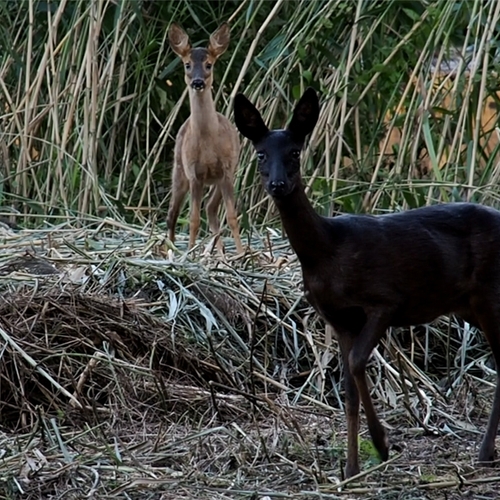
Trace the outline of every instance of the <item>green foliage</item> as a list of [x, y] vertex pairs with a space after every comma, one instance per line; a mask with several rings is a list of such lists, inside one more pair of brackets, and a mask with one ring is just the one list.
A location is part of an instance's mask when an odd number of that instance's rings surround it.
[[[176, 131], [189, 114], [182, 67], [168, 46], [166, 31], [173, 20], [185, 27], [194, 45], [203, 44], [222, 21], [230, 21], [232, 37], [230, 48], [215, 67], [215, 93], [218, 110], [231, 117], [233, 95], [242, 91], [261, 108], [264, 118], [275, 127], [284, 126], [295, 101], [307, 86], [314, 86], [322, 95], [322, 114], [304, 157], [304, 175], [315, 204], [323, 214], [339, 209], [358, 212], [392, 210], [440, 201], [466, 199], [497, 204], [499, 165], [496, 111], [499, 105], [499, 9], [495, 0], [462, 2], [343, 0], [302, 0], [150, 1], [125, 0], [118, 2], [29, 0], [22, 2], [4, 0], [0, 5], [3, 22], [0, 28], [1, 113], [0, 118], [0, 202], [6, 209], [28, 214], [41, 210], [60, 217], [81, 213], [143, 219], [153, 216], [162, 221], [169, 197], [172, 154]], [[251, 149], [244, 143], [237, 180], [238, 202], [244, 228], [276, 222], [275, 212], [257, 178]], [[454, 62], [457, 72], [436, 71], [437, 62]], [[487, 110], [493, 118], [489, 121], [480, 118]]]
[[381, 460], [376, 449], [375, 448], [371, 440], [359, 439], [359, 448], [360, 456], [361, 460], [366, 463], [368, 467], [372, 467], [381, 463]]

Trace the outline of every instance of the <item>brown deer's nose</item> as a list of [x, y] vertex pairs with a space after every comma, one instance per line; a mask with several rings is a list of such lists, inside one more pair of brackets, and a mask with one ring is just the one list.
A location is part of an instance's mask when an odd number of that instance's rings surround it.
[[196, 91], [200, 91], [205, 89], [205, 83], [203, 79], [193, 79], [191, 83], [191, 87]]

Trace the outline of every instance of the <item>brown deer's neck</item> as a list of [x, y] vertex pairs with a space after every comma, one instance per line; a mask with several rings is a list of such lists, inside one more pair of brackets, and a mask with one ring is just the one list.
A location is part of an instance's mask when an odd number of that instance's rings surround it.
[[325, 253], [325, 248], [328, 244], [324, 220], [314, 209], [306, 195], [303, 186], [301, 182], [290, 195], [274, 200], [279, 210], [283, 225], [291, 245], [302, 264], [310, 259], [314, 259]]
[[191, 112], [190, 126], [193, 133], [200, 136], [205, 136], [214, 134], [218, 134], [218, 130], [219, 122], [213, 99], [211, 90], [208, 88], [202, 92], [197, 93], [190, 88], [189, 91], [189, 96]]

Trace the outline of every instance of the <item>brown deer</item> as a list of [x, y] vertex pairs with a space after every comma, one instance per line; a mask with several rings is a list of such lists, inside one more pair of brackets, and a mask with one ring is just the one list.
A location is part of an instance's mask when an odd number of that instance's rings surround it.
[[174, 153], [174, 165], [172, 177], [172, 190], [167, 219], [170, 241], [175, 242], [175, 227], [184, 198], [189, 190], [191, 199], [189, 249], [194, 246], [200, 223], [200, 211], [204, 184], [212, 185], [209, 199], [206, 207], [209, 227], [217, 237], [221, 229], [217, 213], [222, 198], [225, 202], [227, 219], [239, 254], [243, 251], [238, 225], [234, 199], [234, 177], [240, 150], [238, 133], [229, 120], [216, 111], [212, 95], [213, 67], [218, 58], [225, 52], [229, 44], [230, 32], [228, 24], [223, 23], [211, 36], [208, 48], [192, 48], [187, 33], [179, 26], [173, 23], [169, 30], [169, 40], [171, 48], [180, 58], [184, 64], [185, 80], [188, 87], [191, 115], [184, 123], [177, 134]]
[[306, 136], [314, 130], [319, 114], [318, 98], [314, 89], [307, 89], [295, 107], [290, 125], [284, 130], [269, 130], [255, 107], [240, 93], [234, 101], [236, 127], [252, 142], [257, 154], [259, 169], [264, 186], [275, 202], [291, 245], [298, 257], [302, 270], [305, 296], [314, 308], [335, 331], [343, 359], [348, 443], [345, 475], [350, 478], [359, 472], [358, 446], [359, 402], [363, 403], [372, 440], [382, 459], [388, 459], [388, 442], [385, 431], [378, 418], [368, 388], [365, 371], [371, 353], [389, 327], [429, 323], [439, 316], [454, 313], [483, 330], [492, 350], [497, 369], [497, 382], [492, 409], [479, 452], [479, 462], [494, 461], [495, 442], [500, 416], [500, 212], [480, 205], [466, 203], [444, 204], [379, 216], [363, 215], [341, 215], [331, 218], [323, 217], [315, 212], [305, 193], [300, 173], [300, 156]]

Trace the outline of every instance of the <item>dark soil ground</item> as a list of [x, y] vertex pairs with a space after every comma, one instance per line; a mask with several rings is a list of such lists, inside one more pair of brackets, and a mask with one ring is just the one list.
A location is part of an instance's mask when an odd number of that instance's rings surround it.
[[500, 485], [500, 467], [480, 468], [474, 465], [479, 436], [473, 433], [427, 436], [404, 427], [391, 429], [393, 448], [388, 464], [376, 464], [364, 435], [360, 438], [365, 476], [348, 484], [343, 483], [341, 469], [345, 448], [344, 417], [339, 413], [330, 416], [273, 405], [273, 410], [253, 422], [249, 415], [223, 422], [215, 416], [192, 419], [185, 413], [177, 415], [177, 423], [174, 412], [160, 422], [141, 425], [107, 418], [99, 425], [82, 428], [79, 432], [58, 427], [52, 422], [28, 435], [0, 434], [0, 450], [2, 454], [0, 499], [51, 498], [209, 499], [248, 498], [345, 499], [354, 498], [390, 500], [445, 499], [497, 499]]

